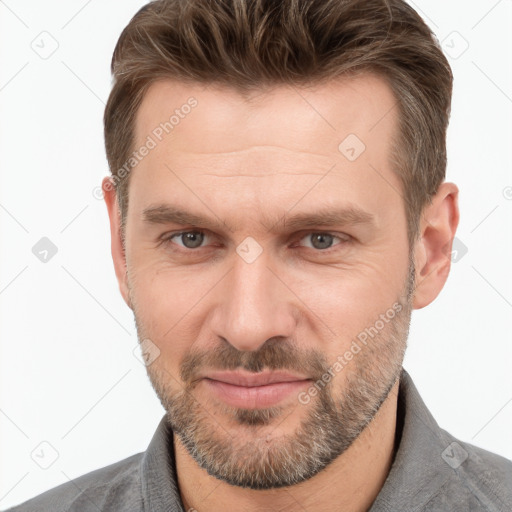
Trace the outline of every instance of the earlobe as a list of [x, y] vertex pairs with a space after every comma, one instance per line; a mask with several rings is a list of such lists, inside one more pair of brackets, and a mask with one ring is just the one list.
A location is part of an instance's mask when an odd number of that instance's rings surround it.
[[126, 257], [125, 250], [123, 246], [121, 235], [121, 219], [117, 195], [115, 188], [110, 177], [105, 177], [102, 182], [102, 188], [110, 222], [111, 242], [111, 250], [115, 271], [121, 294], [128, 307], [132, 308], [128, 286]]
[[450, 270], [452, 245], [459, 220], [458, 197], [458, 189], [455, 184], [444, 182], [440, 186], [431, 203], [425, 207], [421, 220], [420, 229], [420, 237], [415, 248], [416, 283], [413, 304], [414, 309], [420, 309], [428, 305], [438, 296], [446, 281]]

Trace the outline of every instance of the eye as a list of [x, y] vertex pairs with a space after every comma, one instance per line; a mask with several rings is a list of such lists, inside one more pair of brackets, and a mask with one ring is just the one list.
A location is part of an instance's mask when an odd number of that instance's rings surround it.
[[[186, 249], [195, 249], [201, 246], [202, 243], [207, 235], [203, 232], [199, 231], [187, 231], [183, 232], [179, 232], [169, 236], [164, 240], [168, 242], [173, 241], [176, 239], [175, 243], [180, 246]], [[176, 242], [181, 240], [181, 243]]]
[[[340, 245], [341, 243], [348, 242], [350, 238], [347, 234], [343, 236], [345, 237], [337, 236], [331, 233], [319, 232], [313, 232], [315, 233], [310, 233], [301, 239], [301, 241], [304, 240], [310, 241], [310, 245], [306, 245], [307, 247], [323, 251], [327, 250], [331, 248], [336, 245]], [[337, 244], [333, 243], [337, 240], [339, 241]]]
[[[351, 238], [349, 235], [341, 234], [336, 234], [325, 232], [311, 232], [299, 239], [299, 244], [314, 250], [327, 252], [335, 246], [350, 242]], [[170, 234], [162, 238], [162, 242], [166, 244], [175, 244], [186, 250], [196, 250], [206, 246], [203, 244], [209, 240], [209, 235], [203, 231], [195, 230], [189, 230]], [[302, 244], [303, 240], [307, 243]]]

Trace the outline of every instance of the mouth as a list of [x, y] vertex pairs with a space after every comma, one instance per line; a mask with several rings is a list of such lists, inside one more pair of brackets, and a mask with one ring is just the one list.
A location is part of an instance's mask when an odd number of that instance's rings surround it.
[[279, 371], [273, 372], [262, 372], [258, 374], [240, 371], [224, 371], [220, 372], [211, 372], [205, 375], [202, 379], [209, 391], [224, 402], [231, 406], [252, 409], [275, 406], [295, 392], [296, 394], [312, 381], [308, 377]]

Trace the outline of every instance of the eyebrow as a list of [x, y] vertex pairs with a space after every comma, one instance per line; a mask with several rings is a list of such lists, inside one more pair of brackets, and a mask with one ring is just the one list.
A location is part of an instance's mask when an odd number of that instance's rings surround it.
[[[322, 226], [330, 227], [362, 224], [375, 225], [375, 216], [357, 207], [356, 206], [331, 208], [324, 207], [316, 211], [308, 213], [300, 213], [292, 215], [284, 214], [278, 220], [265, 219], [261, 222], [265, 226], [270, 226], [269, 230], [290, 229], [304, 229]], [[142, 213], [143, 222], [156, 225], [169, 224], [188, 225], [213, 230], [229, 229], [228, 225], [217, 217], [211, 218], [179, 208], [169, 204], [157, 204], [145, 208]]]

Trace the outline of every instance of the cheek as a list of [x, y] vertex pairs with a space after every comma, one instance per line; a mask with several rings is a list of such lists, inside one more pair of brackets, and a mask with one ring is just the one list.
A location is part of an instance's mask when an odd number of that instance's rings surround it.
[[132, 275], [131, 285], [137, 321], [144, 334], [154, 342], [162, 352], [173, 356], [168, 360], [181, 360], [180, 355], [188, 351], [198, 337], [200, 328], [204, 320], [201, 316], [210, 290], [214, 284], [214, 279], [211, 284], [207, 273], [203, 273], [199, 277], [197, 271], [171, 270], [160, 269], [156, 266], [147, 266]]
[[310, 271], [298, 277], [290, 274], [287, 282], [305, 306], [305, 311], [315, 324], [323, 324], [326, 331], [332, 336], [334, 332], [338, 339], [346, 340], [364, 328], [368, 323], [372, 323], [395, 303], [403, 287], [403, 273], [401, 268], [387, 266], [381, 255], [373, 259], [368, 258], [366, 262], [361, 262], [349, 268], [322, 268], [318, 272]]

